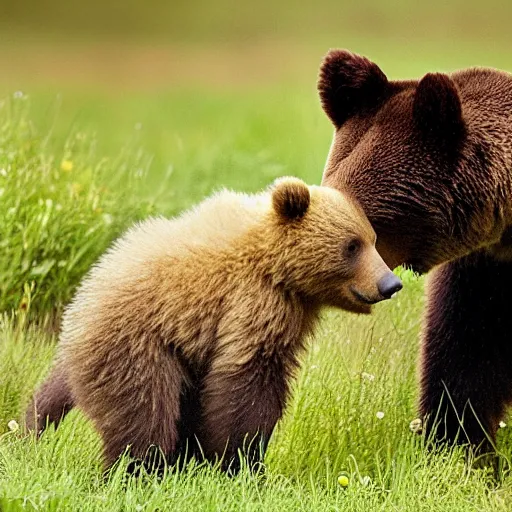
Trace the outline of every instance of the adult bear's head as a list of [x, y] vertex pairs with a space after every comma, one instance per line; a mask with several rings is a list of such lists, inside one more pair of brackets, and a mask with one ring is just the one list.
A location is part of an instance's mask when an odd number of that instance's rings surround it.
[[401, 264], [409, 265], [418, 272], [425, 272], [437, 264], [457, 258], [478, 248], [496, 243], [503, 232], [506, 215], [496, 196], [506, 192], [500, 188], [501, 179], [496, 174], [497, 163], [496, 143], [504, 129], [491, 100], [485, 98], [491, 88], [504, 88], [510, 92], [512, 83], [506, 74], [490, 70], [469, 70], [453, 74], [429, 73], [420, 80], [389, 81], [377, 65], [365, 58], [343, 50], [331, 50], [325, 58], [320, 71], [318, 87], [323, 108], [335, 127], [335, 135], [323, 175], [323, 184], [353, 195], [362, 206], [377, 233], [377, 248], [391, 268]]

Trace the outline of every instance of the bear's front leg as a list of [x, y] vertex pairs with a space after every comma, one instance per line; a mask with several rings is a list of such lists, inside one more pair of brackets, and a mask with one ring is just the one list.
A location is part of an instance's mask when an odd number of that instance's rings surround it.
[[510, 299], [512, 291], [512, 263], [497, 261], [487, 254], [479, 252], [447, 264], [434, 271], [429, 283], [422, 349], [422, 365], [420, 409], [426, 423], [426, 435], [432, 434], [434, 440], [463, 444], [468, 443], [481, 454], [491, 451], [499, 423], [503, 416], [505, 408], [512, 398], [512, 307]]
[[256, 357], [240, 365], [220, 357], [213, 364], [205, 380], [201, 401], [203, 416], [199, 437], [199, 442], [206, 458], [211, 461], [221, 460], [221, 468], [231, 474], [236, 474], [240, 469], [241, 457], [243, 457], [252, 471], [259, 471], [272, 432], [283, 411], [287, 393], [289, 376], [277, 358]]

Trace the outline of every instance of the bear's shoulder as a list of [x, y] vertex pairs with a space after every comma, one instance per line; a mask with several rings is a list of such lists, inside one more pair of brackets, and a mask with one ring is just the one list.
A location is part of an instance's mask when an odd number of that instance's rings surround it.
[[261, 221], [265, 214], [271, 207], [269, 194], [248, 195], [227, 190], [222, 190], [209, 197], [194, 207], [173, 218], [155, 217], [147, 219], [135, 225], [130, 229], [114, 245], [111, 252], [126, 255], [131, 255], [138, 259], [153, 259], [163, 256], [186, 256], [202, 247], [212, 250], [221, 250], [227, 247], [238, 237], [242, 236], [254, 226]]
[[512, 76], [510, 73], [490, 68], [479, 67], [475, 67], [454, 72], [450, 76], [455, 83], [460, 93], [462, 105], [466, 101], [477, 98], [479, 99], [492, 98], [507, 99], [512, 93]]

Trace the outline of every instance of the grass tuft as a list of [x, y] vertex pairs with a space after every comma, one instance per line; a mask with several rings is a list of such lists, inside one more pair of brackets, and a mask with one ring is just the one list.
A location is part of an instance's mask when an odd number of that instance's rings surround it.
[[48, 152], [47, 141], [36, 132], [29, 118], [29, 99], [20, 93], [0, 101], [0, 229], [0, 311], [32, 312], [32, 319], [48, 313], [58, 314], [64, 304], [68, 302], [76, 285], [95, 259], [102, 253], [114, 237], [132, 221], [150, 213], [152, 205], [137, 198], [138, 183], [144, 178], [147, 166], [147, 159], [142, 152], [125, 151], [117, 158], [101, 158], [96, 151], [94, 138], [79, 132], [72, 134], [66, 141], [59, 154]]

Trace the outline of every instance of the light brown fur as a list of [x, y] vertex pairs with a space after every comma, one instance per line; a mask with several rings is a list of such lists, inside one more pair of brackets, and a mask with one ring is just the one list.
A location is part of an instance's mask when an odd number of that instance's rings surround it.
[[[364, 313], [370, 312], [370, 304], [361, 302], [351, 289], [372, 301], [381, 300], [376, 282], [389, 271], [374, 248], [375, 234], [361, 210], [335, 190], [319, 187], [308, 187], [300, 180], [288, 178], [277, 183], [273, 190], [252, 196], [225, 191], [214, 196], [175, 220], [151, 219], [133, 228], [108, 251], [86, 277], [65, 314], [59, 348], [57, 368], [66, 368], [68, 384], [76, 403], [94, 423], [105, 443], [105, 463], [110, 466], [129, 445], [132, 456], [145, 460], [151, 446], [158, 446], [167, 460], [174, 460], [186, 448], [196, 455], [199, 447], [209, 461], [224, 454], [224, 467], [236, 467], [237, 449], [243, 449], [250, 464], [258, 462], [285, 404], [288, 391], [306, 335], [311, 332], [322, 304]], [[360, 253], [354, 262], [343, 251], [354, 238], [360, 245]]]

